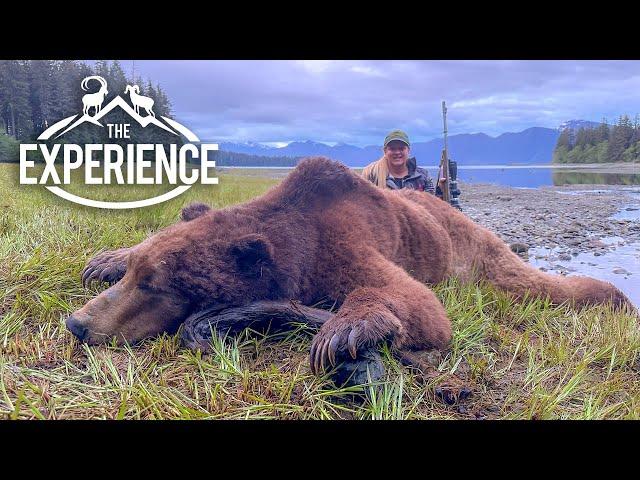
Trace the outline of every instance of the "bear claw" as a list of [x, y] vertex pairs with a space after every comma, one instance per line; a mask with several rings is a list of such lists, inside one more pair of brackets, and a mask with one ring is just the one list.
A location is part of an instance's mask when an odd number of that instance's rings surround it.
[[338, 362], [347, 359], [354, 360], [358, 360], [358, 349], [374, 347], [388, 338], [378, 335], [367, 329], [365, 324], [361, 323], [352, 324], [340, 323], [331, 328], [327, 322], [321, 329], [313, 340], [310, 352], [310, 366], [312, 373], [317, 375], [321, 372], [325, 370], [325, 366], [329, 366], [335, 367]]
[[95, 280], [102, 282], [106, 282], [110, 284], [115, 284], [123, 277], [126, 272], [126, 263], [130, 248], [123, 248], [116, 250], [103, 252], [97, 255], [87, 263], [81, 274], [82, 287], [86, 288]]

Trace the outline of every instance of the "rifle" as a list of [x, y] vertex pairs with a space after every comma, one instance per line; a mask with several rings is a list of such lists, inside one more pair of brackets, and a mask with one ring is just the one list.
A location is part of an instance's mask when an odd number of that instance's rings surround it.
[[442, 106], [444, 129], [444, 147], [441, 158], [437, 182], [444, 176], [445, 180], [444, 188], [442, 188], [443, 200], [458, 209], [461, 210], [458, 199], [460, 192], [457, 186], [457, 163], [449, 159], [448, 153], [447, 136], [447, 127], [446, 116], [447, 110], [445, 101], [442, 101]]

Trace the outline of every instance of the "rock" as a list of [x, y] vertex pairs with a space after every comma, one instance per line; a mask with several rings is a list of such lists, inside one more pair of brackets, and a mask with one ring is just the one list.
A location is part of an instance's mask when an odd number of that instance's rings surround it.
[[368, 349], [362, 353], [358, 352], [358, 357], [355, 361], [348, 356], [338, 367], [331, 378], [337, 386], [349, 386], [369, 384], [369, 374], [372, 382], [378, 382], [384, 375], [385, 369], [380, 354], [374, 349]]
[[617, 274], [629, 275], [632, 274], [623, 268], [619, 267], [614, 269], [613, 269], [612, 273]]
[[529, 248], [529, 245], [521, 242], [515, 242], [510, 245], [511, 250], [516, 253], [527, 253]]
[[560, 261], [568, 261], [572, 260], [572, 256], [571, 255], [566, 253], [563, 253], [559, 255], [558, 258]]

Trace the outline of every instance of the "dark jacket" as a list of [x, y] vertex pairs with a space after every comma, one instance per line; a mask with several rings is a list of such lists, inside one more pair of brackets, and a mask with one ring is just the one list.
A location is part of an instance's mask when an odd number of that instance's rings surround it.
[[426, 170], [417, 166], [417, 162], [414, 156], [407, 160], [408, 175], [401, 179], [396, 179], [390, 174], [388, 174], [386, 184], [388, 188], [394, 189], [409, 188], [421, 191], [425, 191], [432, 194], [436, 194], [436, 190], [433, 181]]

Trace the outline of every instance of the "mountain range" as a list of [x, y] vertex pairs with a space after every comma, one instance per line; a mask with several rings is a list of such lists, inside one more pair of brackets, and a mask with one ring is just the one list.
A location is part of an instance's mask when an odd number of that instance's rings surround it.
[[[505, 133], [493, 138], [483, 133], [453, 135], [448, 137], [449, 157], [465, 165], [512, 164], [542, 164], [551, 163], [553, 151], [562, 128], [579, 128], [584, 121], [565, 122], [559, 129], [534, 127], [515, 133]], [[272, 147], [255, 143], [241, 143], [219, 142], [219, 149], [223, 151], [270, 157], [300, 157], [320, 155], [339, 160], [352, 167], [362, 167], [379, 158], [382, 153], [382, 145], [361, 147], [340, 143], [333, 146], [312, 141], [293, 142], [284, 147]], [[426, 142], [418, 142], [411, 145], [411, 154], [417, 158], [419, 165], [438, 165], [444, 144], [442, 137]]]

